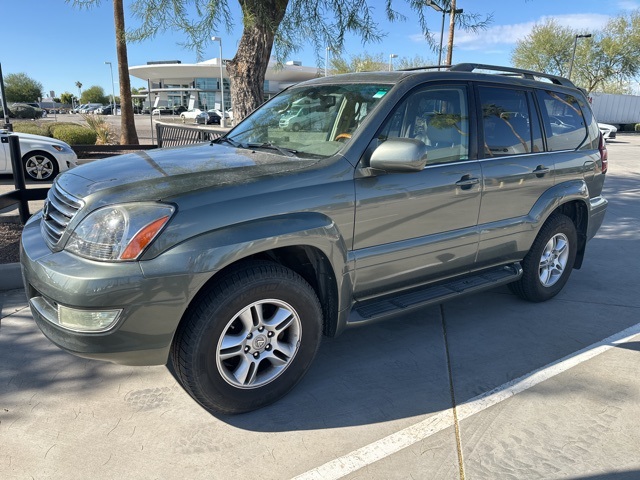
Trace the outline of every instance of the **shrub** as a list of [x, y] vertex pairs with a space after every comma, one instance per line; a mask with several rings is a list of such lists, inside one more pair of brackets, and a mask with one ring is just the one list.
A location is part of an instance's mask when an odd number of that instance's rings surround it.
[[636, 123], [638, 124], [635, 124], [634, 129], [634, 131], [639, 132], [640, 130], [640, 123]]
[[97, 134], [89, 128], [77, 125], [58, 125], [51, 129], [53, 137], [65, 142], [70, 145], [95, 145], [97, 138]]
[[44, 109], [34, 107], [30, 105], [24, 104], [12, 104], [9, 108], [10, 117], [14, 118], [23, 119], [35, 119], [43, 117]]
[[51, 135], [49, 128], [46, 126], [35, 123], [18, 122], [13, 124], [13, 132], [32, 134], [50, 137]]
[[83, 119], [87, 122], [88, 126], [97, 136], [96, 144], [101, 145], [115, 144], [115, 135], [111, 129], [110, 125], [107, 122], [101, 115], [82, 115]]

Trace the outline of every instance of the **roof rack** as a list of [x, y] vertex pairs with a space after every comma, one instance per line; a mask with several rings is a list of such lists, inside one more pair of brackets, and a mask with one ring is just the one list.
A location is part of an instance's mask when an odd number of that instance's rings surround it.
[[451, 66], [449, 65], [438, 65], [414, 67], [395, 70], [409, 72], [413, 71], [437, 69], [459, 72], [473, 72], [476, 70], [489, 70], [495, 72], [501, 72], [500, 74], [506, 76], [517, 76], [535, 81], [539, 78], [544, 78], [555, 84], [570, 87], [577, 88], [569, 79], [562, 77], [545, 73], [510, 67], [498, 66], [485, 64], [467, 63], [462, 63]]
[[522, 69], [517, 68], [491, 65], [471, 63], [462, 63], [449, 67], [449, 71], [466, 72], [472, 72], [476, 70], [489, 70], [497, 72], [504, 72], [504, 74], [522, 76], [520, 77], [532, 80], [537, 80], [537, 78], [544, 78], [549, 80], [555, 84], [575, 88], [575, 86], [569, 79], [562, 77], [545, 73]]

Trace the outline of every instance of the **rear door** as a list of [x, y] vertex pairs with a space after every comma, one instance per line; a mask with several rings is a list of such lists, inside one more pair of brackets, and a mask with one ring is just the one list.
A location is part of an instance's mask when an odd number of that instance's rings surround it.
[[530, 89], [500, 85], [478, 84], [477, 95], [481, 110], [480, 130], [481, 148], [484, 158], [480, 161], [484, 186], [479, 218], [480, 242], [477, 261], [478, 268], [518, 260], [523, 247], [518, 236], [529, 227], [527, 217], [532, 208], [543, 193], [554, 185], [555, 177], [554, 155], [545, 152], [542, 136], [542, 129], [533, 93]]
[[355, 294], [358, 299], [439, 279], [469, 270], [474, 263], [478, 242], [477, 222], [481, 195], [481, 171], [477, 160], [470, 154], [469, 87], [465, 85], [430, 85], [417, 88], [402, 100], [380, 130], [373, 142], [380, 143], [392, 138], [417, 138], [428, 146], [427, 166], [422, 171], [407, 173], [383, 173], [356, 180], [356, 209], [354, 247], [356, 273]]

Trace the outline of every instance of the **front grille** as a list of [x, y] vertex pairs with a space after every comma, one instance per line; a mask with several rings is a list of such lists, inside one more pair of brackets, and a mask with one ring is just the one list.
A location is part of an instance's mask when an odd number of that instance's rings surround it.
[[56, 247], [64, 233], [67, 226], [77, 212], [83, 205], [80, 200], [67, 193], [62, 190], [54, 183], [47, 196], [43, 210], [43, 219], [41, 223], [41, 229], [43, 236], [47, 243], [52, 249]]

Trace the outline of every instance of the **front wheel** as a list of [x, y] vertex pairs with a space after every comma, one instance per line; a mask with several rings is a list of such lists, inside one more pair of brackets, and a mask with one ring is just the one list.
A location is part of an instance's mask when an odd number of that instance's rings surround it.
[[523, 274], [520, 280], [510, 285], [511, 291], [524, 299], [534, 302], [546, 301], [559, 293], [567, 282], [574, 264], [577, 251], [577, 235], [575, 226], [571, 219], [562, 214], [554, 214], [545, 223], [538, 234], [530, 250], [522, 262]]
[[221, 278], [189, 309], [174, 339], [171, 356], [178, 379], [189, 394], [208, 410], [221, 413], [242, 413], [260, 408], [279, 399], [295, 386], [310, 366], [320, 343], [322, 327], [322, 310], [315, 292], [303, 278], [291, 270], [270, 262], [248, 263]]
[[54, 157], [47, 153], [41, 152], [30, 152], [23, 156], [24, 171], [28, 179], [39, 181], [48, 181], [53, 180], [59, 171], [58, 164]]

